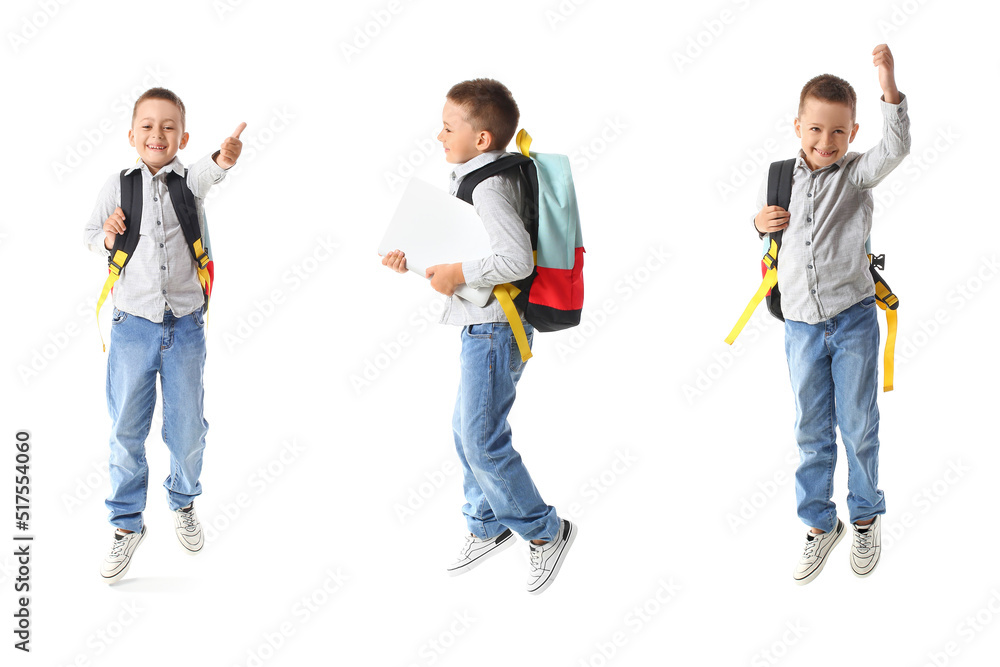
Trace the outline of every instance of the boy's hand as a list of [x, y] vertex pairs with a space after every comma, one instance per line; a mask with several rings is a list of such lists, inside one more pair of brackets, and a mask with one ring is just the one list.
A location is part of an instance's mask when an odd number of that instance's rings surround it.
[[220, 151], [214, 156], [214, 160], [222, 169], [230, 169], [236, 162], [241, 153], [242, 147], [242, 143], [239, 137], [242, 131], [246, 128], [247, 124], [244, 122], [239, 125], [231, 136], [225, 139], [221, 145]]
[[452, 296], [457, 286], [464, 283], [465, 279], [461, 263], [453, 263], [430, 266], [426, 271], [425, 277], [430, 279], [432, 288], [441, 293], [447, 296]]
[[880, 44], [872, 51], [873, 59], [873, 63], [879, 70], [879, 82], [883, 92], [884, 100], [888, 103], [895, 104], [899, 104], [900, 98], [898, 90], [896, 86], [894, 75], [894, 62], [893, 57], [889, 48], [886, 44]]
[[116, 207], [115, 211], [110, 215], [103, 225], [103, 230], [105, 233], [105, 239], [104, 244], [106, 249], [111, 250], [114, 244], [116, 236], [125, 232], [125, 218], [123, 210], [119, 207]]
[[782, 230], [788, 227], [790, 216], [789, 212], [779, 206], [765, 206], [755, 217], [754, 224], [759, 233], [768, 233]]
[[405, 255], [402, 251], [394, 250], [387, 253], [382, 259], [382, 264], [399, 273], [403, 273], [407, 272]]

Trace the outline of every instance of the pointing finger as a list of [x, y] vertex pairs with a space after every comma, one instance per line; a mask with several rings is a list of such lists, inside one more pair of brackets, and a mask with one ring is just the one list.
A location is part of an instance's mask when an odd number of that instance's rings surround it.
[[244, 131], [247, 126], [246, 122], [242, 122], [236, 129], [230, 138], [239, 139], [241, 134], [243, 130]]

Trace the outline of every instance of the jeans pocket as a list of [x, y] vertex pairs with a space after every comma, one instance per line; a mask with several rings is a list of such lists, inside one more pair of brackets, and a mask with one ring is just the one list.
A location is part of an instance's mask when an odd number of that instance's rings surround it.
[[118, 324], [123, 321], [127, 318], [127, 313], [116, 308], [114, 308], [113, 311], [112, 325]]
[[493, 323], [483, 323], [481, 324], [476, 324], [468, 325], [466, 329], [466, 333], [468, 336], [473, 338], [488, 339], [492, 338], [493, 332]]
[[[510, 332], [510, 353], [509, 366], [511, 371], [517, 371], [521, 369], [526, 362], [522, 361], [520, 349], [513, 331]], [[533, 330], [529, 327], [525, 327], [529, 350], [533, 342]]]
[[870, 296], [865, 298], [859, 303], [862, 308], [871, 308], [875, 306], [876, 300], [875, 296]]
[[204, 327], [205, 323], [205, 308], [204, 306], [195, 311], [194, 310], [192, 314], [196, 323], [199, 327]]

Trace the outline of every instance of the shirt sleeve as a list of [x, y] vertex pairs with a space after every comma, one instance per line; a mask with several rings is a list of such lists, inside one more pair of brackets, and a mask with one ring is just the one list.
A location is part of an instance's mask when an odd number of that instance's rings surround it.
[[217, 165], [213, 159], [214, 153], [200, 159], [188, 168], [187, 179], [187, 185], [195, 197], [204, 199], [213, 185], [219, 183], [225, 178], [226, 170]]
[[860, 189], [870, 189], [877, 185], [898, 166], [909, 152], [911, 143], [909, 130], [908, 105], [905, 95], [901, 94], [900, 104], [892, 104], [882, 100], [881, 105], [883, 120], [883, 132], [881, 141], [855, 161], [849, 176], [852, 183]]
[[502, 176], [495, 176], [479, 184], [473, 192], [473, 202], [477, 213], [482, 220], [489, 237], [493, 254], [487, 257], [463, 262], [462, 268], [466, 283], [471, 287], [476, 288], [501, 284], [525, 278], [531, 275], [534, 266], [530, 237], [520, 216], [519, 193], [516, 185]]
[[110, 251], [104, 245], [105, 234], [103, 228], [104, 223], [120, 204], [120, 175], [116, 173], [107, 180], [100, 193], [92, 213], [85, 225], [84, 232], [84, 242], [89, 251], [98, 253], [106, 257], [110, 255]]

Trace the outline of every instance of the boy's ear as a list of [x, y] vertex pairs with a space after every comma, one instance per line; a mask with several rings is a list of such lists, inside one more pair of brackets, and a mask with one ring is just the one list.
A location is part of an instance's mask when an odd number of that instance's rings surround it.
[[184, 149], [189, 139], [189, 134], [186, 132], [184, 132], [179, 143], [179, 149]]
[[479, 132], [477, 136], [476, 147], [478, 151], [485, 152], [493, 149], [493, 145], [494, 143], [492, 135], [489, 131], [484, 130]]
[[849, 143], [853, 142], [854, 139], [857, 133], [859, 128], [859, 124], [855, 123], [849, 138]]
[[130, 145], [130, 146], [135, 147], [135, 142], [133, 133], [131, 129], [129, 129], [128, 133], [128, 137]]
[[794, 121], [794, 127], [795, 133], [798, 138], [801, 138], [800, 123], [800, 122], [799, 118], [795, 118]]

